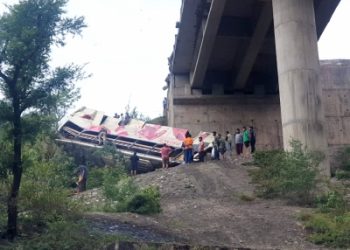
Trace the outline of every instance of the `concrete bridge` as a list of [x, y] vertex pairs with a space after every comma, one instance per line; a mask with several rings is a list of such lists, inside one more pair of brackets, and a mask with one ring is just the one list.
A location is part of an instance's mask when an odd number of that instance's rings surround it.
[[[290, 139], [294, 138], [299, 140], [312, 150], [319, 150], [327, 153], [329, 144], [333, 148], [350, 143], [350, 104], [347, 100], [350, 95], [350, 63], [346, 61], [328, 61], [320, 63], [318, 53], [317, 42], [338, 5], [340, 0], [208, 0], [182, 0], [181, 18], [177, 25], [178, 29], [173, 52], [169, 59], [170, 73], [167, 78], [168, 92], [167, 118], [170, 126], [189, 128], [194, 133], [204, 130], [208, 131], [215, 130], [222, 133], [227, 130], [232, 132], [237, 128], [254, 125], [258, 133], [257, 148], [288, 148]], [[322, 167], [325, 173], [329, 173], [329, 162], [325, 160]]]

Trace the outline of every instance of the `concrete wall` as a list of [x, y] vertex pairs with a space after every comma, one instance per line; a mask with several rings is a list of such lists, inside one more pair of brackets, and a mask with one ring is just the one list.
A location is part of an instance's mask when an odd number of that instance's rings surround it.
[[336, 158], [338, 152], [342, 150], [346, 146], [350, 146], [350, 60], [328, 60], [326, 61], [321, 61], [321, 66], [320, 83], [322, 84], [323, 92], [323, 98], [325, 105], [325, 112], [328, 135], [328, 142], [332, 169], [338, 166]]
[[280, 115], [280, 110], [278, 101], [276, 96], [267, 97], [225, 96], [204, 96], [195, 98], [175, 98], [175, 119], [171, 126], [189, 128], [193, 135], [197, 135], [201, 131], [216, 131], [224, 135], [226, 130], [233, 132], [237, 128], [242, 128], [242, 126], [249, 126], [253, 125], [256, 129], [258, 134], [257, 147], [268, 149], [282, 147], [282, 139]]
[[[257, 143], [257, 149], [281, 148], [283, 145], [281, 127], [281, 119], [279, 103], [277, 96], [225, 96], [199, 95], [197, 90], [194, 96], [189, 88], [188, 76], [182, 75], [174, 77], [170, 85], [169, 92], [169, 102], [168, 121], [170, 126], [187, 128], [195, 135], [200, 131], [217, 131], [224, 134], [226, 130], [233, 131], [238, 127], [254, 125], [258, 134]], [[331, 153], [333, 157], [338, 149], [346, 145], [350, 145], [350, 60], [333, 60], [329, 61], [321, 61], [321, 66], [320, 83], [322, 86], [328, 137], [328, 143], [330, 147]]]

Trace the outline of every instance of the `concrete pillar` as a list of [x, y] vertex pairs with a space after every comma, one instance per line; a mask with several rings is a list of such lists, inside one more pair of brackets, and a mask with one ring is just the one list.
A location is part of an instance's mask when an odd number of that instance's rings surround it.
[[[324, 111], [321, 99], [321, 87], [319, 83], [319, 73], [320, 69], [317, 44], [317, 40], [313, 0], [273, 0], [273, 9], [276, 49], [278, 72], [283, 138], [284, 148], [288, 150], [290, 140], [293, 138], [301, 141], [310, 150], [321, 151], [327, 154], [327, 146]], [[326, 156], [326, 160], [320, 166], [324, 175], [330, 175], [328, 156]]]

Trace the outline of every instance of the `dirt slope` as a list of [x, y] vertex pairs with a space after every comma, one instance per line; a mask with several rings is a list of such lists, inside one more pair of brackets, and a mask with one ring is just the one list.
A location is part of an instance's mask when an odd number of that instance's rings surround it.
[[135, 181], [142, 186], [154, 185], [159, 186], [161, 194], [162, 213], [154, 216], [147, 216], [133, 215], [128, 213], [113, 215], [99, 215], [111, 224], [121, 222], [131, 224], [135, 227], [148, 228], [155, 232], [169, 236], [174, 241], [197, 245], [242, 247], [254, 249], [321, 249], [321, 247], [313, 245], [305, 240], [306, 236], [301, 224], [297, 221], [296, 217], [303, 208], [288, 206], [282, 201], [263, 200], [256, 198], [252, 201], [244, 201], [243, 197], [254, 197], [253, 193], [254, 187], [251, 183], [247, 171], [247, 167], [236, 162], [227, 160], [228, 161], [211, 161], [200, 164], [183, 165], [166, 170], [160, 170], [135, 177]]

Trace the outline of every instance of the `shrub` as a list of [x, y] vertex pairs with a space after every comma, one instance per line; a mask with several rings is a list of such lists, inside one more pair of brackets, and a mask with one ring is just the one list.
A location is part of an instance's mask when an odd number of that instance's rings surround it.
[[287, 152], [283, 151], [276, 151], [258, 152], [254, 154], [254, 164], [259, 167], [257, 170], [251, 171], [252, 179], [257, 183], [258, 187], [257, 191], [260, 196], [267, 198], [277, 197], [286, 198], [292, 201], [305, 204], [310, 203], [313, 199], [313, 194], [316, 184], [316, 177], [318, 172], [317, 167], [322, 159], [322, 155], [318, 153], [312, 153], [307, 151], [300, 142], [294, 140], [290, 142], [291, 147], [291, 151]]
[[51, 175], [47, 165], [35, 165], [35, 175], [34, 172], [34, 167], [31, 174], [23, 177], [22, 185], [21, 186], [19, 200], [21, 211], [21, 215], [27, 220], [36, 225], [44, 225], [48, 222], [58, 221], [70, 218], [74, 218], [79, 215], [80, 209], [77, 202], [74, 201], [69, 197], [70, 191], [59, 186], [56, 186], [52, 183], [55, 181], [49, 179]]
[[140, 214], [153, 214], [158, 213], [161, 211], [160, 202], [160, 194], [158, 189], [154, 187], [149, 187], [142, 190], [137, 193], [127, 202], [127, 206], [126, 207], [127, 211]]
[[107, 200], [105, 208], [105, 211], [114, 212], [130, 212], [142, 214], [149, 214], [156, 213], [160, 212], [160, 195], [159, 190], [153, 187], [142, 189], [135, 185], [132, 178], [128, 177], [123, 177], [116, 183], [110, 181], [114, 178], [108, 177], [104, 185], [103, 190]]
[[119, 200], [123, 197], [121, 196], [127, 195], [137, 189], [136, 188], [133, 184], [131, 178], [127, 177], [127, 176], [123, 171], [116, 169], [110, 169], [104, 173], [103, 187], [102, 188], [103, 192], [107, 199], [115, 199]]
[[94, 168], [90, 168], [88, 175], [87, 182], [87, 188], [90, 189], [101, 187], [103, 186], [104, 179], [105, 173], [109, 170], [106, 168], [92, 167]]
[[80, 213], [80, 209], [77, 202], [75, 202], [69, 197], [70, 192], [67, 188], [71, 180], [71, 176], [74, 165], [72, 159], [66, 156], [66, 154], [57, 146], [53, 140], [45, 136], [39, 136], [33, 145], [25, 144], [24, 151], [24, 172], [22, 178], [22, 184], [20, 188], [19, 199], [19, 218], [31, 224], [42, 227], [51, 222], [64, 220], [70, 218], [75, 219]]

